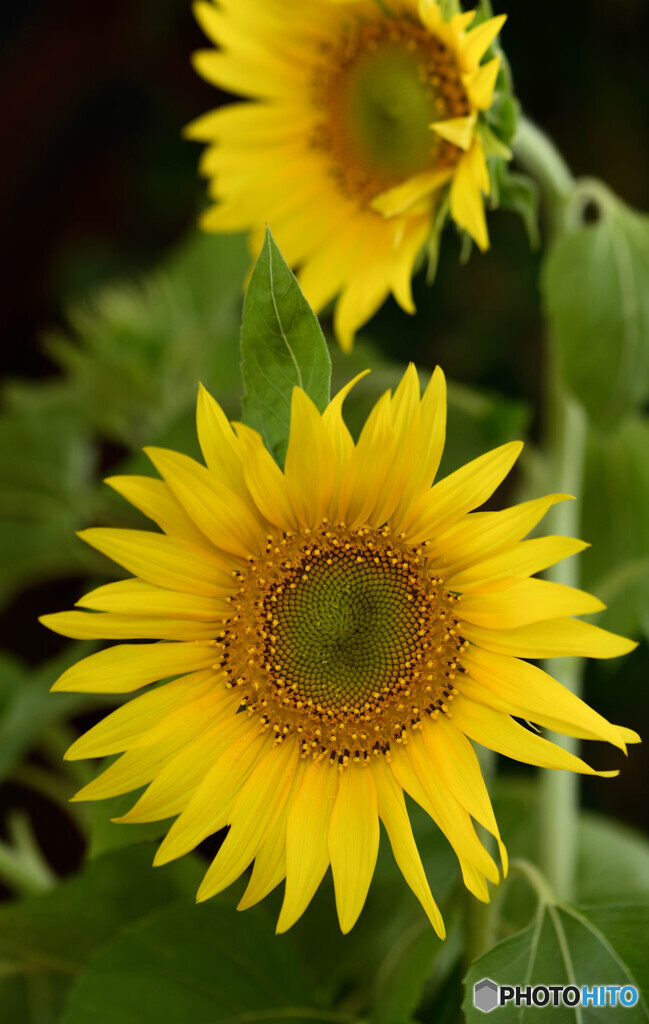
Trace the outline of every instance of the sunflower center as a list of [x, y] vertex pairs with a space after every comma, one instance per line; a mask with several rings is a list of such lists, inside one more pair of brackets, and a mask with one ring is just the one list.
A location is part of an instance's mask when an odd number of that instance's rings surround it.
[[428, 571], [424, 549], [409, 547], [387, 530], [351, 529], [342, 524], [323, 523], [320, 529], [269, 541], [265, 560], [251, 559], [249, 570], [240, 574], [239, 594], [232, 599], [234, 613], [227, 621], [220, 640], [229, 686], [239, 686], [243, 704], [276, 734], [278, 742], [290, 735], [298, 735], [304, 756], [336, 758], [343, 767], [352, 759], [367, 758], [371, 752], [389, 754], [390, 742], [404, 742], [409, 728], [417, 728], [423, 714], [435, 717], [453, 697], [457, 657], [464, 644], [452, 608], [456, 598], [444, 590], [442, 580]]
[[373, 546], [361, 552], [359, 547], [343, 543], [328, 550], [317, 544], [295, 562], [282, 581], [270, 585], [264, 607], [273, 614], [275, 658], [282, 678], [290, 680], [295, 693], [305, 700], [325, 705], [337, 712], [360, 707], [375, 699], [378, 689], [386, 692], [395, 685], [418, 641], [418, 632], [424, 623], [424, 610], [408, 582], [406, 563], [390, 565], [390, 551]]
[[430, 128], [432, 121], [469, 114], [469, 105], [455, 60], [444, 45], [423, 26], [405, 19], [384, 18], [379, 21], [361, 23], [345, 29], [340, 38], [325, 54], [314, 80], [314, 99], [323, 115], [315, 142], [328, 151], [332, 159], [332, 173], [345, 193], [366, 200], [421, 171], [453, 164], [459, 155], [456, 147], [438, 138]]

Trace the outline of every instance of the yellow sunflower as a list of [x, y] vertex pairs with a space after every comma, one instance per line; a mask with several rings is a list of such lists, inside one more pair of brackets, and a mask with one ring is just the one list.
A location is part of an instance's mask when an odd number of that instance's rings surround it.
[[572, 656], [613, 657], [632, 650], [634, 643], [573, 617], [598, 611], [602, 603], [587, 593], [531, 576], [586, 546], [579, 540], [560, 536], [523, 539], [562, 495], [551, 495], [500, 511], [475, 512], [507, 475], [522, 448], [518, 441], [496, 448], [433, 485], [445, 439], [445, 381], [438, 368], [422, 396], [412, 365], [394, 392], [380, 397], [355, 444], [341, 416], [347, 385], [321, 414], [303, 390], [294, 389], [285, 470], [278, 468], [256, 431], [228, 419], [205, 390], [199, 394], [197, 426], [206, 466], [172, 450], [147, 450], [162, 479], [122, 475], [107, 482], [159, 526], [161, 532], [124, 529], [86, 529], [81, 538], [128, 570], [135, 578], [102, 586], [81, 599], [77, 610], [44, 616], [44, 625], [68, 637], [159, 640], [154, 644], [119, 644], [85, 658], [63, 674], [52, 689], [125, 694], [167, 679], [119, 708], [81, 737], [66, 754], [71, 759], [122, 754], [75, 798], [97, 800], [147, 787], [122, 822], [174, 819], [154, 859], [157, 865], [181, 856], [226, 825], [230, 828], [197, 893], [201, 901], [226, 888], [255, 862], [240, 908], [253, 905], [286, 879], [278, 930], [285, 931], [302, 915], [331, 864], [340, 928], [350, 930], [362, 909], [376, 862], [381, 819], [399, 867], [440, 937], [445, 933], [411, 830], [404, 792], [422, 806], [453, 845], [468, 889], [484, 902], [500, 871], [475, 832], [474, 819], [497, 838], [504, 872], [506, 855], [471, 741], [530, 764], [596, 774], [587, 764], [515, 721], [518, 717], [574, 736], [608, 741], [623, 749], [638, 736], [607, 721], [525, 658]]
[[489, 247], [483, 200], [490, 189], [479, 116], [491, 106], [500, 57], [481, 63], [506, 18], [500, 15], [471, 28], [477, 12], [458, 13], [446, 21], [436, 0], [341, 0], [199, 0], [194, 10], [207, 36], [220, 48], [197, 52], [194, 66], [208, 82], [249, 99], [209, 112], [186, 129], [189, 137], [209, 144], [201, 160], [201, 172], [210, 179], [209, 195], [217, 203], [201, 219], [207, 232], [250, 230], [252, 252], [258, 253], [267, 222], [288, 262], [299, 269], [300, 284], [316, 312], [338, 295], [334, 324], [341, 346], [350, 348], [356, 330], [373, 315], [391, 292], [406, 311], [414, 312], [410, 279], [422, 248], [439, 223], [449, 191], [451, 216], [483, 250]]

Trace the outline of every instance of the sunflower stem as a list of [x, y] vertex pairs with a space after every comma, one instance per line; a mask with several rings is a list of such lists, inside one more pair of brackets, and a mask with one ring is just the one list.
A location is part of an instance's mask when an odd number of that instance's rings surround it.
[[576, 182], [565, 160], [550, 138], [524, 115], [521, 115], [513, 145], [514, 156], [522, 168], [538, 182], [544, 200], [551, 236], [560, 233], [565, 226], [568, 204], [575, 190]]
[[[556, 362], [551, 353], [548, 378], [550, 423], [549, 428], [550, 464], [557, 491], [572, 494], [575, 500], [562, 502], [551, 510], [549, 532], [554, 535], [579, 536], [581, 529], [581, 495], [584, 469], [587, 429], [585, 413], [579, 403], [568, 395], [556, 370]], [[577, 850], [577, 827], [580, 799], [579, 776], [572, 772], [557, 770], [543, 770], [540, 783], [540, 811], [539, 862], [543, 873], [559, 898], [570, 902], [574, 897]], [[581, 696], [584, 661], [579, 658], [547, 659], [543, 667], [551, 675], [577, 696]], [[572, 587], [579, 587], [579, 562], [573, 558], [563, 561], [548, 571], [547, 576], [551, 581]], [[572, 737], [549, 732], [547, 738], [572, 754], [578, 754], [579, 741]]]
[[[587, 422], [583, 409], [568, 393], [561, 376], [556, 353], [551, 343], [548, 347], [546, 388], [547, 392], [548, 428], [547, 454], [553, 490], [572, 494], [576, 500], [557, 504], [549, 514], [549, 532], [556, 535], [579, 536], [581, 528], [581, 495], [587, 435]], [[543, 770], [540, 783], [539, 862], [548, 883], [559, 898], [570, 901], [574, 896], [577, 848], [577, 824], [579, 808], [579, 777], [567, 771]], [[539, 183], [546, 212], [550, 242], [569, 227], [570, 206], [578, 186], [565, 160], [550, 138], [527, 118], [521, 116], [513, 148], [517, 162]], [[581, 695], [583, 663], [579, 658], [548, 659], [544, 665], [545, 670], [577, 696]], [[546, 573], [551, 581], [574, 587], [579, 587], [579, 566], [575, 559], [567, 559]], [[577, 753], [578, 741], [573, 738], [549, 732], [547, 738], [571, 753]]]

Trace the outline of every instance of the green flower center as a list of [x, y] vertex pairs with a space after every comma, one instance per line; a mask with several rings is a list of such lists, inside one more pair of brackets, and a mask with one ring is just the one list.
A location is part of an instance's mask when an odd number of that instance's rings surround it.
[[434, 93], [422, 79], [419, 55], [398, 43], [393, 43], [377, 49], [361, 52], [341, 80], [340, 97], [340, 127], [353, 158], [372, 169], [375, 175], [389, 180], [406, 178], [428, 166], [435, 149], [435, 138], [428, 125], [440, 116]]
[[277, 624], [275, 628], [275, 656], [280, 674], [302, 698], [338, 711], [361, 707], [391, 690], [406, 673], [419, 641], [418, 632], [427, 620], [421, 598], [408, 583], [408, 564], [391, 566], [388, 553], [371, 550], [358, 554], [357, 550], [347, 551], [343, 548], [327, 554], [315, 552], [297, 564], [292, 574], [296, 582], [276, 584], [268, 594], [268, 607], [272, 607]]
[[336, 43], [326, 50], [314, 76], [313, 95], [315, 105], [323, 114], [312, 143], [329, 154], [332, 174], [345, 194], [367, 202], [383, 191], [422, 171], [454, 165], [460, 153], [456, 147], [440, 139], [429, 125], [435, 121], [469, 114], [470, 107], [454, 55], [422, 25], [406, 19], [381, 17], [348, 26]]
[[290, 736], [298, 736], [303, 756], [328, 757], [342, 765], [380, 753], [389, 756], [390, 743], [403, 741], [409, 728], [417, 728], [422, 716], [443, 714], [456, 691], [453, 682], [464, 643], [454, 611], [455, 596], [443, 589], [443, 581], [430, 570], [423, 548], [411, 548], [387, 529], [349, 528], [324, 522], [318, 530], [269, 538], [264, 559], [251, 558], [249, 568], [239, 573], [239, 591], [231, 599], [232, 611], [218, 640], [229, 687], [239, 687], [243, 706], [260, 717], [260, 728], [273, 729], [278, 743]]

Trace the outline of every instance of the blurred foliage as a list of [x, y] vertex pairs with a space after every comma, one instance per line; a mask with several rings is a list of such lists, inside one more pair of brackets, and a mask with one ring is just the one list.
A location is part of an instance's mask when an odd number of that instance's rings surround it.
[[[585, 180], [578, 184], [566, 215], [568, 227], [552, 247], [546, 261], [543, 285], [550, 328], [557, 342], [557, 350], [563, 377], [588, 412], [594, 424], [608, 431], [623, 417], [642, 408], [649, 398], [649, 216], [638, 214], [615, 196], [600, 182]], [[584, 222], [589, 217], [595, 222]]]

